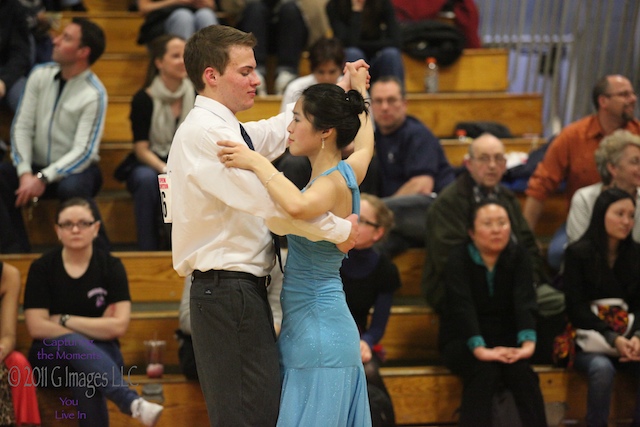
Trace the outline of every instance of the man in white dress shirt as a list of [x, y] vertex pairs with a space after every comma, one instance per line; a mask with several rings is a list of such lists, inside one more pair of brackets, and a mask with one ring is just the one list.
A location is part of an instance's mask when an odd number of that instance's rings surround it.
[[198, 93], [194, 107], [176, 133], [168, 159], [168, 167], [172, 191], [172, 239], [174, 268], [183, 276], [192, 275], [190, 311], [192, 334], [199, 378], [207, 406], [211, 427], [274, 426], [277, 420], [280, 395], [280, 375], [276, 338], [267, 297], [268, 275], [274, 264], [274, 249], [268, 227], [279, 234], [297, 234], [313, 240], [326, 240], [341, 244], [340, 249], [347, 250], [355, 243], [355, 215], [345, 221], [328, 213], [310, 222], [292, 220], [272, 201], [260, 180], [251, 172], [235, 168], [225, 168], [218, 158], [219, 147], [216, 143], [222, 140], [242, 141], [272, 161], [285, 151], [288, 135], [286, 128], [288, 121], [284, 114], [268, 119], [241, 125], [235, 114], [253, 106], [259, 81], [253, 49], [256, 42], [254, 36], [228, 26], [210, 26], [199, 31], [190, 38], [185, 49], [184, 60], [188, 74]]

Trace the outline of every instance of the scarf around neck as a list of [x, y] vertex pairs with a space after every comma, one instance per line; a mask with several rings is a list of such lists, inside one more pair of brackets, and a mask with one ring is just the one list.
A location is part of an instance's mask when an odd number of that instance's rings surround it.
[[[195, 90], [191, 82], [186, 77], [182, 82], [179, 88], [174, 92], [169, 91], [163, 82], [160, 76], [156, 76], [147, 91], [151, 98], [153, 103], [153, 109], [149, 134], [150, 149], [160, 157], [164, 159], [168, 156], [170, 146], [175, 132], [178, 126], [184, 119], [193, 107], [195, 100]], [[182, 110], [177, 120], [174, 116], [170, 105], [178, 99], [182, 99]]]

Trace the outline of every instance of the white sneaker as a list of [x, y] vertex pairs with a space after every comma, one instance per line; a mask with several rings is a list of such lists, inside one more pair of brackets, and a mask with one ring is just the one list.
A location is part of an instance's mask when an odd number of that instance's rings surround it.
[[285, 70], [284, 70], [277, 74], [274, 86], [275, 91], [277, 95], [282, 95], [287, 85], [293, 80], [297, 77], [295, 74]]
[[145, 426], [150, 427], [155, 426], [164, 408], [160, 405], [147, 401], [142, 398], [138, 398], [132, 402], [131, 407], [132, 417], [141, 421]]
[[260, 96], [266, 96], [267, 94], [267, 87], [265, 79], [263, 75], [257, 70], [255, 70], [256, 73], [259, 78], [260, 82], [260, 84], [257, 88], [257, 95]]

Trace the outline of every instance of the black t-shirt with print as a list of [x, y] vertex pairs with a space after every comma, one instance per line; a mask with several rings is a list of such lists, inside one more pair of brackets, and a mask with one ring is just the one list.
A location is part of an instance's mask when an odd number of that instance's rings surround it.
[[101, 317], [107, 306], [116, 302], [130, 300], [127, 276], [121, 260], [112, 256], [108, 253], [95, 248], [87, 270], [81, 277], [74, 279], [67, 274], [62, 261], [62, 247], [46, 253], [40, 258], [34, 261], [30, 268], [26, 285], [24, 301], [24, 309], [37, 308], [47, 308], [51, 314], [67, 314], [90, 317]]

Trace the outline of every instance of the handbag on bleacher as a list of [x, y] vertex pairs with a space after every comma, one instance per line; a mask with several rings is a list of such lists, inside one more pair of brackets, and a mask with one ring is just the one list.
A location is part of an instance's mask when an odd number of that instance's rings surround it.
[[[616, 298], [607, 298], [609, 299], [594, 300], [591, 304], [591, 311], [607, 323], [614, 331], [623, 336], [628, 338], [633, 330], [634, 318], [633, 313], [629, 313], [627, 304], [622, 299]], [[602, 334], [594, 330], [588, 330], [576, 328], [576, 343], [583, 351], [588, 352], [600, 353], [615, 357], [621, 356], [615, 347], [611, 347]]]

